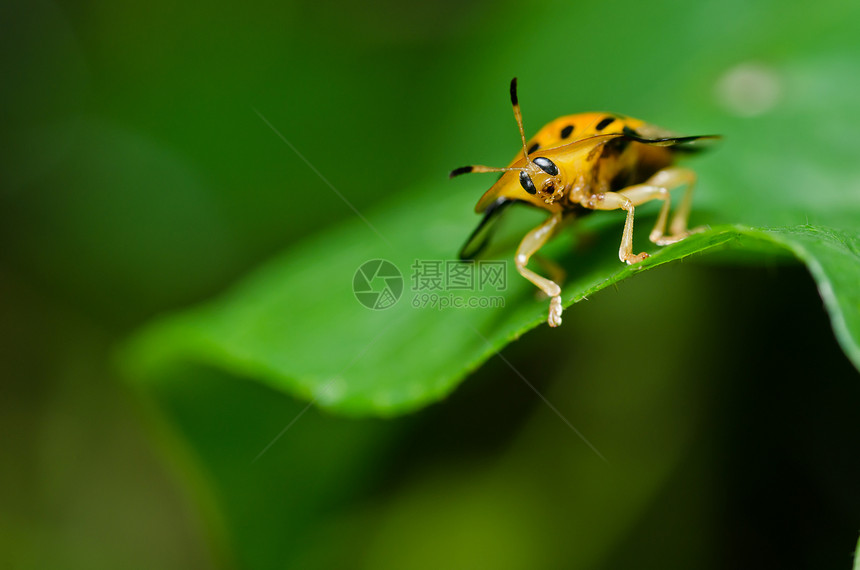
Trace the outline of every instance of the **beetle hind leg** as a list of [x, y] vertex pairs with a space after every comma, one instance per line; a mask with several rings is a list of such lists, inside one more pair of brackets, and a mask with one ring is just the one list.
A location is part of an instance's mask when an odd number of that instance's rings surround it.
[[[659, 171], [647, 181], [646, 185], [653, 186], [665, 189], [665, 195], [658, 196], [665, 201], [657, 221], [649, 237], [650, 241], [662, 246], [678, 242], [693, 233], [697, 233], [706, 230], [705, 226], [688, 229], [687, 225], [692, 205], [692, 197], [696, 180], [696, 175], [692, 170], [678, 167], [670, 167]], [[686, 185], [683, 196], [669, 226], [669, 235], [665, 235], [665, 231], [669, 207], [669, 191], [684, 185]]]

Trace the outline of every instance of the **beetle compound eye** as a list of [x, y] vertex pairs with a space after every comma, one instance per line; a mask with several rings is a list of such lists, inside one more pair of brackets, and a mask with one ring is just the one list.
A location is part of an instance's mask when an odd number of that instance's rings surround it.
[[533, 159], [534, 164], [535, 164], [542, 170], [546, 173], [552, 176], [557, 176], [559, 173], [558, 167], [548, 158], [544, 157], [538, 157]]
[[525, 171], [521, 171], [519, 177], [520, 183], [523, 188], [530, 194], [536, 194], [537, 191], [535, 186], [531, 179]]

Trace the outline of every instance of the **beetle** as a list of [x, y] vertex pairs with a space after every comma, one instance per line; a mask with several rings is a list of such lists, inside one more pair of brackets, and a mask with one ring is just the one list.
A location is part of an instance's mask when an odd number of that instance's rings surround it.
[[[635, 118], [609, 113], [585, 113], [563, 116], [550, 122], [528, 141], [525, 137], [515, 78], [510, 83], [510, 96], [523, 147], [505, 169], [472, 164], [450, 171], [450, 178], [468, 173], [501, 172], [501, 176], [478, 201], [474, 211], [485, 214], [460, 251], [460, 260], [474, 259], [488, 243], [493, 225], [511, 204], [523, 203], [548, 211], [548, 219], [525, 235], [514, 256], [517, 271], [550, 298], [548, 324], [552, 327], [560, 326], [562, 312], [560, 280], [563, 270], [549, 262], [555, 281], [542, 276], [527, 267], [530, 258], [555, 235], [566, 221], [595, 210], [623, 210], [627, 212], [618, 258], [629, 265], [637, 264], [649, 256], [648, 252], [633, 254], [632, 233], [635, 207], [653, 200], [662, 200], [663, 204], [649, 239], [660, 246], [677, 242], [705, 227], [687, 228], [696, 176], [692, 170], [673, 165], [679, 154], [701, 150], [701, 141], [717, 139], [718, 135], [680, 136]], [[685, 192], [666, 233], [671, 190], [686, 186]]]

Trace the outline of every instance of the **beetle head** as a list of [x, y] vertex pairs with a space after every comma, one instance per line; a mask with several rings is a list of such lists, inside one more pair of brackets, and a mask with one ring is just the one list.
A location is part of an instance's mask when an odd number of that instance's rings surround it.
[[552, 204], [554, 200], [562, 198], [564, 185], [559, 167], [551, 159], [544, 157], [535, 157], [528, 162], [520, 172], [519, 177], [520, 184], [527, 193], [540, 195], [547, 204]]

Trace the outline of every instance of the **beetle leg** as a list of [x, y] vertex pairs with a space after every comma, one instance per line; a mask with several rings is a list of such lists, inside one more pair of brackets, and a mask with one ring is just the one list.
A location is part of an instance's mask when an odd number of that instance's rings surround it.
[[[624, 209], [627, 214], [619, 251], [619, 259], [629, 265], [640, 262], [650, 255], [645, 252], [637, 254], [632, 254], [632, 233], [635, 205], [632, 199], [622, 193], [606, 192], [584, 197], [581, 203], [584, 207], [596, 210], [609, 210]], [[652, 194], [656, 191], [656, 187], [650, 187]], [[642, 201], [647, 201], [654, 198], [653, 196]]]
[[[533, 256], [534, 259], [548, 275], [549, 279], [561, 286], [566, 279], [566, 272], [563, 267], [550, 258], [537, 254]], [[539, 298], [543, 298], [543, 291], [538, 292]]]
[[[692, 197], [696, 176], [694, 172], [688, 169], [676, 167], [670, 167], [659, 171], [643, 184], [629, 187], [618, 192], [632, 199], [635, 206], [654, 199], [662, 199], [664, 203], [654, 227], [649, 237], [651, 241], [659, 245], [667, 245], [679, 241], [692, 233], [703, 231], [705, 227], [700, 227], [688, 230], [687, 225], [692, 203]], [[685, 192], [669, 227], [670, 234], [666, 236], [665, 231], [670, 202], [669, 191], [686, 184]]]
[[523, 239], [518, 247], [515, 259], [515, 264], [519, 273], [539, 288], [551, 299], [547, 322], [552, 327], [560, 326], [562, 309], [560, 296], [561, 288], [557, 283], [541, 276], [530, 270], [526, 266], [531, 256], [543, 246], [552, 236], [558, 228], [562, 219], [562, 213], [555, 213], [543, 223], [529, 232]]
[[[692, 233], [703, 231], [703, 227], [687, 230], [687, 222], [690, 212], [695, 174], [688, 169], [671, 167], [659, 171], [643, 184], [628, 187], [618, 192], [608, 192], [587, 197], [582, 200], [582, 205], [591, 209], [604, 210], [622, 209], [628, 211], [619, 252], [619, 258], [628, 264], [637, 263], [650, 256], [645, 252], [634, 255], [632, 251], [632, 231], [635, 206], [657, 199], [662, 200], [663, 204], [654, 227], [649, 237], [651, 241], [659, 245], [667, 245], [681, 240]], [[665, 231], [670, 205], [670, 190], [686, 184], [688, 186], [670, 225], [670, 235], [666, 236]]]

